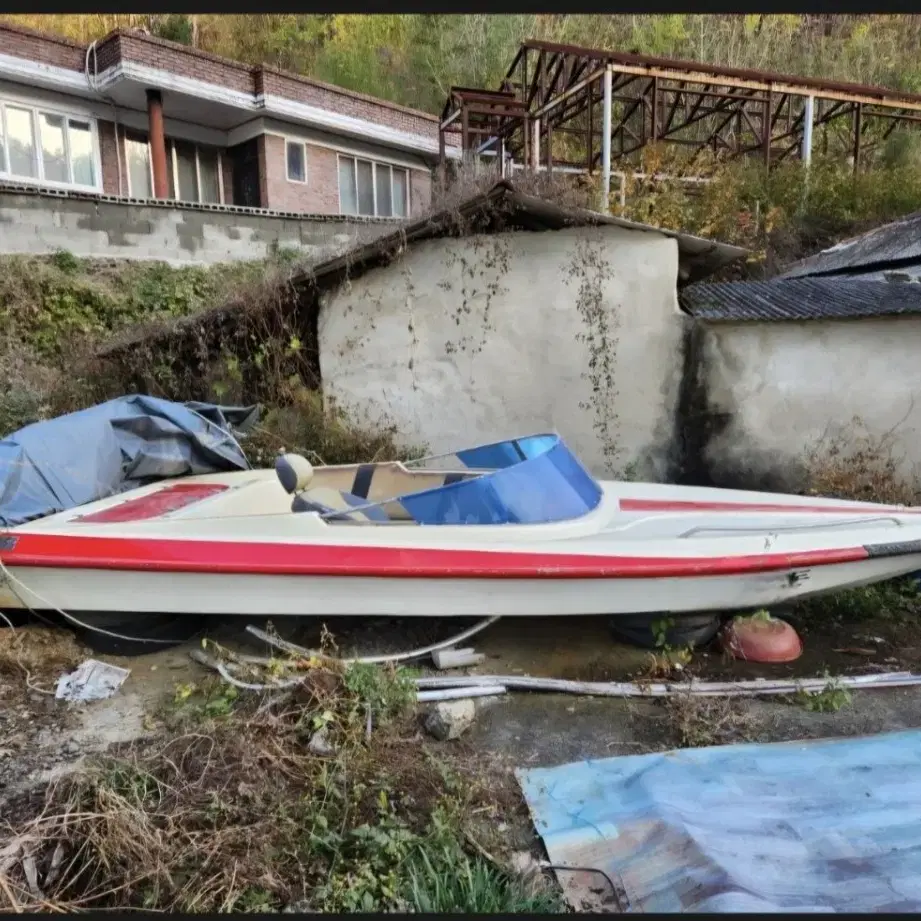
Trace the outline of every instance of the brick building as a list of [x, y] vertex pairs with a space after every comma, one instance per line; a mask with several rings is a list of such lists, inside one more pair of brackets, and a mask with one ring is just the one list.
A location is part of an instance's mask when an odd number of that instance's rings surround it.
[[98, 193], [132, 199], [161, 199], [315, 214], [400, 218], [425, 211], [431, 196], [431, 170], [439, 156], [438, 119], [432, 115], [265, 66], [254, 67], [131, 30], [118, 29], [88, 46], [0, 21], [0, 181], [48, 189]]

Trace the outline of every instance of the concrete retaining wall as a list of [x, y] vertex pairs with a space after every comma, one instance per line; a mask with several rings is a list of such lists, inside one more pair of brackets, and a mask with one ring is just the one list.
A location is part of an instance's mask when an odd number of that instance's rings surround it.
[[558, 430], [594, 473], [611, 475], [632, 467], [645, 478], [666, 479], [673, 459], [674, 418], [680, 389], [683, 318], [677, 307], [678, 248], [674, 239], [612, 226], [531, 233], [515, 232], [428, 241], [412, 246], [395, 264], [372, 270], [322, 298], [319, 320], [320, 364], [325, 396], [370, 419], [395, 424], [403, 439], [441, 451], [541, 431]]
[[353, 245], [369, 241], [394, 229], [394, 221], [284, 214], [237, 208], [215, 208], [147, 202], [128, 202], [107, 197], [69, 193], [62, 195], [40, 192], [0, 189], [0, 254], [47, 254], [64, 249], [80, 257], [161, 260], [174, 264], [202, 264], [262, 258], [275, 246], [299, 249], [318, 262], [338, 254]]

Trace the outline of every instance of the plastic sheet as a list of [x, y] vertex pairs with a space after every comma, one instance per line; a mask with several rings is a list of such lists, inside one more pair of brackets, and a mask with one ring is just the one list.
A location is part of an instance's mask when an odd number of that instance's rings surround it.
[[[517, 772], [536, 826], [553, 864], [599, 868], [624, 887], [629, 910], [647, 912], [916, 912], [921, 910], [921, 731], [912, 731], [849, 739], [713, 747], [583, 762]], [[585, 888], [598, 886], [598, 877], [586, 876]]]

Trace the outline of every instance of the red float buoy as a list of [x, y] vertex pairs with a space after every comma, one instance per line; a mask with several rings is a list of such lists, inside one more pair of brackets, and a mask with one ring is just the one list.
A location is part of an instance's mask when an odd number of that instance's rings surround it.
[[753, 615], [736, 617], [724, 627], [722, 635], [722, 647], [736, 658], [759, 663], [778, 663], [794, 661], [802, 654], [803, 648], [802, 641], [793, 627], [785, 621], [773, 618], [768, 612], [764, 611]]

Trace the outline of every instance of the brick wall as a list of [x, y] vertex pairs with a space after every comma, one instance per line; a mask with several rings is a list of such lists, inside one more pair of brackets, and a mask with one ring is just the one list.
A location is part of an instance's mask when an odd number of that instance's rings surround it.
[[278, 96], [349, 116], [368, 120], [399, 130], [428, 137], [437, 142], [438, 132], [438, 120], [433, 116], [324, 83], [287, 74], [266, 67], [262, 69], [261, 80], [264, 94]]
[[[114, 123], [110, 121], [97, 120], [102, 176], [103, 191], [109, 195], [119, 195], [118, 178], [118, 148]], [[123, 191], [127, 196], [127, 186]]]
[[84, 71], [86, 46], [55, 36], [3, 22], [0, 26], [0, 50], [6, 54], [49, 65], [80, 71]]
[[264, 135], [265, 165], [265, 183], [267, 203], [263, 206], [273, 210], [291, 211], [318, 214], [339, 214], [337, 158], [335, 151], [307, 145], [307, 183], [289, 182], [287, 178], [286, 151], [286, 142], [284, 138], [271, 135]]
[[250, 94], [254, 94], [253, 67], [243, 64], [140, 33], [124, 30], [117, 33], [120, 38], [120, 50], [122, 60], [145, 65], [189, 78], [203, 81]]

